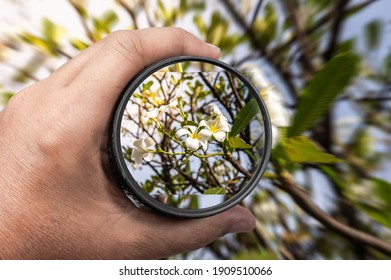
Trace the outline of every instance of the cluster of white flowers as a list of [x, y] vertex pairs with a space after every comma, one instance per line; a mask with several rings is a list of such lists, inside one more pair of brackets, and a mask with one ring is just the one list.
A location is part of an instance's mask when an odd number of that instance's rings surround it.
[[[226, 117], [221, 112], [217, 105], [211, 103], [208, 108], [211, 115], [207, 120], [201, 120], [198, 126], [192, 125], [187, 125], [177, 131], [175, 135], [176, 138], [182, 138], [183, 136], [187, 136], [186, 140], [184, 141], [185, 145], [189, 150], [196, 151], [201, 147], [205, 151], [208, 149], [208, 144], [212, 139], [222, 143], [226, 138], [227, 133], [231, 131], [231, 127]], [[143, 159], [148, 162], [153, 159], [154, 153], [150, 148], [156, 145], [156, 142], [150, 137], [136, 139], [133, 143], [133, 148], [131, 158], [135, 163], [134, 168], [141, 166]], [[148, 112], [142, 116], [144, 118], [153, 119], [157, 122], [162, 115], [170, 110], [174, 110], [183, 115], [185, 114], [179, 108], [181, 95], [176, 95], [168, 105], [163, 105]]]
[[212, 119], [208, 120], [203, 120], [199, 123], [198, 127], [189, 125], [190, 126], [185, 126], [177, 131], [175, 135], [178, 139], [186, 134], [188, 136], [185, 142], [186, 147], [194, 151], [198, 150], [200, 146], [206, 151], [208, 146], [208, 142], [213, 136], [218, 142], [222, 142], [226, 139], [226, 134], [231, 131], [231, 128], [226, 117], [222, 114], [218, 107], [214, 104], [209, 105], [210, 110], [214, 115]]
[[289, 126], [289, 116], [288, 112], [283, 103], [283, 100], [280, 93], [278, 91], [275, 86], [272, 85], [263, 72], [260, 68], [255, 65], [251, 64], [246, 64], [241, 67], [243, 71], [251, 72], [252, 76], [252, 81], [260, 90], [260, 94], [264, 101], [268, 110], [270, 117], [272, 125], [272, 142], [274, 147], [278, 142], [278, 127], [285, 127]]
[[179, 99], [182, 98], [182, 94], [176, 94], [172, 100], [168, 105], [162, 105], [158, 108], [155, 108], [145, 113], [142, 117], [145, 120], [153, 119], [157, 119], [165, 113], [171, 110], [175, 110], [178, 111]]

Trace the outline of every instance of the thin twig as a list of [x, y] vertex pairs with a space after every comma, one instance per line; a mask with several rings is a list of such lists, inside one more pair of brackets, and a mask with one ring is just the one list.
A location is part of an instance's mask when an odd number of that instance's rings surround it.
[[227, 153], [225, 156], [226, 159], [231, 163], [233, 167], [247, 177], [247, 179], [251, 178], [252, 177], [252, 173], [242, 167], [235, 159], [232, 155], [231, 153]]
[[255, 26], [254, 25], [255, 22], [261, 7], [263, 3], [263, 0], [259, 0], [253, 14], [251, 22], [251, 26]]
[[302, 54], [301, 59], [303, 65], [302, 69], [305, 74], [306, 78], [310, 78], [315, 71], [315, 68], [312, 62], [313, 55], [311, 49], [310, 41], [305, 31], [305, 26], [304, 28], [303, 20], [298, 13], [296, 3], [297, 2], [289, 0], [287, 1], [283, 1], [284, 4], [295, 29], [295, 33], [297, 34], [298, 42]]
[[74, 8], [78, 15], [81, 23], [85, 31], [87, 36], [91, 41], [92, 42], [96, 42], [96, 41], [92, 32], [86, 21], [79, 8], [70, 0], [68, 0], [69, 4]]
[[215, 98], [224, 106], [230, 116], [232, 120], [232, 122], [235, 118], [235, 117], [228, 106], [225, 103], [221, 98], [219, 94], [217, 93], [215, 88], [213, 86], [206, 78], [202, 72], [199, 72], [199, 75], [204, 82], [210, 90]]
[[120, 5], [129, 15], [133, 23], [134, 30], [135, 29], [139, 29], [137, 22], [136, 13], [122, 0], [116, 0]]

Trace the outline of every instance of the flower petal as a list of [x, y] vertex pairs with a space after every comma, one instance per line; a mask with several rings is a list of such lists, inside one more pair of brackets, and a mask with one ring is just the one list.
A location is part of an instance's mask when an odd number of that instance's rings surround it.
[[154, 155], [153, 153], [144, 153], [143, 157], [145, 161], [149, 162], [153, 159]]
[[208, 148], [208, 140], [204, 139], [206, 140], [199, 140], [199, 141], [201, 145], [203, 150], [206, 151]]
[[132, 153], [131, 158], [136, 164], [136, 165], [140, 165], [142, 164], [142, 160], [144, 153], [145, 152], [135, 149], [134, 149]]
[[198, 134], [202, 137], [201, 138], [207, 139], [208, 140], [212, 135], [213, 134], [209, 131], [211, 130], [206, 129], [202, 129]]
[[181, 128], [183, 129], [180, 129], [176, 132], [175, 137], [178, 138], [182, 137], [184, 135], [189, 135], [191, 134], [187, 129]]
[[269, 86], [267, 87], [262, 89], [261, 91], [261, 95], [265, 102], [265, 103], [278, 102], [282, 103], [282, 98], [278, 92], [276, 90], [275, 86]]
[[209, 127], [206, 121], [205, 120], [201, 120], [200, 124], [199, 122], [199, 127], [205, 126], [205, 127], [209, 128]]
[[168, 111], [169, 107], [168, 105], [163, 105], [159, 107], [159, 111], [160, 113], [164, 113]]
[[143, 116], [150, 119], [153, 118], [151, 119], [157, 118], [159, 114], [159, 110], [155, 108], [156, 109], [152, 109], [151, 111], [146, 112]]
[[223, 131], [224, 132], [230, 132], [231, 130], [230, 126], [228, 122], [229, 121], [223, 121], [221, 122], [220, 122], [218, 126], [219, 130]]
[[219, 143], [220, 142], [221, 142], [225, 140], [226, 136], [226, 132], [222, 131], [217, 131], [219, 132], [213, 133], [213, 135]]
[[200, 144], [199, 140], [191, 138], [192, 137], [189, 137], [187, 138], [185, 143], [188, 148], [194, 151], [198, 150]]
[[289, 117], [287, 112], [284, 106], [279, 102], [266, 103], [272, 124], [278, 127], [282, 127], [290, 125], [289, 124]]
[[198, 128], [195, 126], [190, 125], [188, 126], [184, 126], [184, 128], [188, 129], [192, 132], [190, 133], [194, 133]]
[[216, 104], [213, 103], [209, 105], [209, 110], [213, 112], [214, 114], [218, 115], [222, 115], [221, 111], [220, 110]]
[[156, 142], [150, 137], [146, 137], [144, 140], [145, 147], [148, 148], [156, 145]]
[[167, 107], [174, 108], [176, 108], [178, 105], [178, 101], [179, 100], [175, 99], [167, 105]]
[[142, 138], [138, 139], [136, 139], [133, 143], [133, 145], [136, 149], [143, 150], [145, 149], [145, 144], [143, 142], [144, 139]]

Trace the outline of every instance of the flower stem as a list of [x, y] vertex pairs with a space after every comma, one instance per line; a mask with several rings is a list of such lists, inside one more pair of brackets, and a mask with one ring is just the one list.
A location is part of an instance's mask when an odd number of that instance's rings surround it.
[[217, 152], [215, 153], [204, 155], [199, 154], [195, 153], [193, 155], [199, 158], [207, 158], [215, 156], [224, 156], [225, 154], [221, 152]]
[[169, 152], [162, 150], [160, 146], [159, 146], [158, 150], [152, 152], [155, 153], [161, 153], [174, 156], [175, 155], [183, 155], [187, 153], [185, 152]]

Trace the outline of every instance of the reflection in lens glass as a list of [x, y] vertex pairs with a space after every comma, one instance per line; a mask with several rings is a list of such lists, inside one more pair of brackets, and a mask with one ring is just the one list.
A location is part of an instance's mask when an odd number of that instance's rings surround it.
[[190, 209], [198, 209], [210, 207], [226, 201], [243, 189], [260, 163], [264, 142], [264, 130], [262, 118], [258, 104], [247, 87], [234, 75], [212, 65], [182, 63], [162, 69], [145, 79], [131, 96], [123, 116], [121, 127], [121, 144], [129, 171], [142, 189], [161, 202], [174, 207]]

